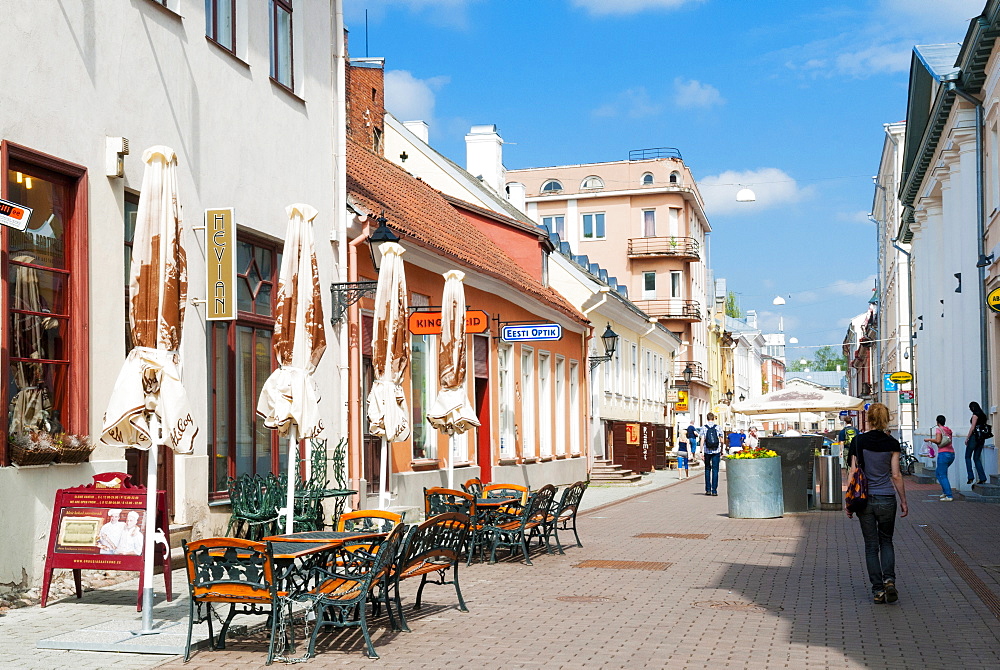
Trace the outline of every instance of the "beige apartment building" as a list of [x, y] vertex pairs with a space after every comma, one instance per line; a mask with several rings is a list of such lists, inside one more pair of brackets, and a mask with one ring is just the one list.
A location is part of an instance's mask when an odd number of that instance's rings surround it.
[[707, 324], [712, 306], [708, 297], [706, 236], [711, 230], [695, 180], [676, 149], [662, 148], [631, 151], [629, 160], [506, 171], [506, 184], [510, 200], [541, 225], [570, 244], [575, 251], [599, 263], [617, 284], [626, 288], [630, 301], [682, 340], [671, 371], [676, 384], [684, 387], [684, 370], [691, 370], [687, 409], [677, 405], [675, 416], [678, 424], [685, 428], [689, 420], [700, 426], [711, 409]]

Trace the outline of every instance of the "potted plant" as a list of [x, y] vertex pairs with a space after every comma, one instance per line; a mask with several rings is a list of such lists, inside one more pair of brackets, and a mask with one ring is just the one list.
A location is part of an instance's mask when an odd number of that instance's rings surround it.
[[745, 449], [727, 457], [726, 475], [729, 516], [733, 518], [773, 518], [782, 516], [784, 507], [781, 466], [781, 459], [775, 451], [759, 447], [754, 449]]
[[53, 444], [52, 437], [49, 433], [42, 431], [31, 431], [27, 433], [15, 433], [8, 436], [9, 453], [11, 462], [19, 466], [44, 465], [51, 463], [59, 453], [57, 449]]

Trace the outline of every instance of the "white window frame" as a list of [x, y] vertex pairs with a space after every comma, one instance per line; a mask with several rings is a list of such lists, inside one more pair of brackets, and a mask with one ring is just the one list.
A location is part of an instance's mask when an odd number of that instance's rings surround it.
[[580, 454], [581, 427], [580, 423], [582, 419], [580, 407], [579, 363], [572, 359], [569, 364], [569, 449], [571, 454], [576, 455]]
[[[642, 273], [642, 300], [652, 300], [656, 298], [656, 275], [655, 271], [646, 271]], [[650, 277], [652, 280], [652, 288], [649, 287], [649, 283]]]
[[[423, 383], [426, 389], [426, 402], [425, 409], [429, 408], [435, 400], [438, 376], [437, 367], [437, 335], [411, 335], [411, 352], [413, 348], [413, 342], [418, 338], [423, 338], [426, 344], [424, 374]], [[437, 444], [438, 432], [430, 423], [425, 413], [422, 418], [424, 440], [422, 445], [418, 445], [416, 436], [411, 429], [411, 459], [417, 447], [422, 446], [425, 454], [422, 458], [431, 459], [438, 459]], [[411, 375], [410, 397], [413, 398], [417, 390], [415, 386], [418, 380]], [[411, 410], [411, 421], [415, 421]]]
[[567, 430], [568, 410], [566, 402], [566, 364], [565, 357], [557, 355], [555, 361], [555, 376], [554, 380], [555, 402], [555, 452], [557, 456], [566, 454], [568, 450], [566, 440]]
[[[593, 240], [601, 240], [606, 239], [606, 227], [607, 225], [605, 212], [587, 212], [581, 214], [581, 231], [582, 239], [586, 241]], [[590, 228], [590, 233], [588, 236], [588, 225]], [[588, 217], [592, 217], [589, 224]], [[602, 233], [599, 236], [598, 232]]]
[[642, 236], [647, 238], [652, 237], [656, 237], [656, 209], [642, 209]]
[[515, 422], [514, 411], [516, 406], [515, 402], [513, 376], [514, 372], [513, 359], [513, 345], [500, 343], [498, 347], [498, 381], [499, 413], [500, 457], [506, 459], [516, 458], [515, 429]]
[[[555, 179], [548, 179], [541, 185], [540, 193], [544, 194], [549, 193], [559, 193], [563, 191], [563, 186], [559, 180]], [[554, 187], [550, 187], [551, 185], [555, 185]]]
[[670, 289], [670, 297], [677, 299], [683, 298], [683, 272], [679, 271], [671, 271], [670, 276], [671, 280]]
[[631, 373], [629, 381], [629, 388], [630, 396], [634, 398], [638, 398], [639, 376], [639, 357], [637, 344], [633, 343], [631, 346]]
[[539, 351], [537, 357], [538, 401], [538, 416], [539, 454], [543, 459], [553, 456], [552, 434], [553, 430], [552, 399], [552, 389], [551, 380], [552, 374], [550, 353], [546, 351]]
[[645, 172], [642, 176], [639, 183], [643, 186], [649, 186], [654, 185], [655, 182], [653, 174], [651, 172]]
[[605, 185], [603, 180], [599, 177], [595, 175], [591, 175], [581, 180], [581, 190], [594, 190], [603, 189]]
[[559, 235], [560, 239], [565, 240], [566, 238], [565, 219], [565, 215], [558, 215], [542, 216], [542, 224], [549, 233], [555, 232]]
[[668, 210], [668, 232], [670, 237], [680, 237], [680, 222], [681, 208], [671, 207]]
[[522, 346], [520, 358], [521, 362], [521, 428], [520, 433], [522, 449], [522, 458], [535, 458], [537, 437], [535, 417], [536, 408], [535, 381], [535, 360], [533, 348]]

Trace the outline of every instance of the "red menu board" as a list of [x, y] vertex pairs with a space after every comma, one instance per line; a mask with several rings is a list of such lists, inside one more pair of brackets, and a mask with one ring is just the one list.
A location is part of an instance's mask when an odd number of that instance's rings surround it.
[[[146, 507], [146, 488], [132, 485], [128, 474], [112, 472], [95, 475], [93, 484], [56, 491], [41, 597], [41, 606], [46, 607], [53, 569], [73, 569], [77, 598], [82, 598], [81, 569], [140, 571], [137, 609], [141, 609], [141, 597], [143, 586], [143, 559]], [[157, 544], [153, 563], [162, 566], [168, 602], [172, 597], [171, 573], [169, 563], [169, 521], [167, 517], [164, 491], [157, 491], [157, 520], [155, 527], [163, 531], [168, 546]]]

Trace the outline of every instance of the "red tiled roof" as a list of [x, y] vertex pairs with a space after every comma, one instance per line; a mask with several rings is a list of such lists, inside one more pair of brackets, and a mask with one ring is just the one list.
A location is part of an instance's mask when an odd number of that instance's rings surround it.
[[476, 273], [489, 276], [561, 312], [580, 323], [587, 323], [587, 319], [564, 298], [550, 287], [543, 286], [462, 215], [437, 191], [396, 165], [349, 139], [347, 155], [347, 187], [349, 195], [372, 212], [385, 210], [391, 226], [407, 238], [443, 256], [449, 257]]

